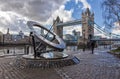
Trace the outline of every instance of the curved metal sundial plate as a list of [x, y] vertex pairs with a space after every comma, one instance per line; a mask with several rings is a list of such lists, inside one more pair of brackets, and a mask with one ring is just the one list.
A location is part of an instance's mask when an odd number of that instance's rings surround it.
[[[62, 39], [57, 35], [53, 32], [52, 32], [40, 24], [36, 22], [32, 21], [28, 21], [27, 24], [30, 29], [39, 40], [49, 46], [56, 49], [61, 50], [65, 49], [66, 47], [66, 45]], [[43, 29], [47, 31], [53, 35], [55, 35], [55, 39], [58, 41], [58, 45], [57, 43], [54, 43], [48, 40], [44, 37], [37, 33], [33, 27], [34, 26], [36, 26]]]

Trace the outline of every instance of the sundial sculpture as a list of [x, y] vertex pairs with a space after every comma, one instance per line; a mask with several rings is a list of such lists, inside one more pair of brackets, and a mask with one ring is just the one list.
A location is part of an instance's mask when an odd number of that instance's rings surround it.
[[[50, 52], [55, 51], [63, 51], [66, 47], [66, 46], [63, 40], [58, 36], [54, 33], [49, 30], [40, 24], [36, 22], [30, 21], [28, 21], [27, 24], [30, 29], [32, 34], [31, 34], [33, 42], [34, 52], [34, 57], [41, 57], [42, 55], [43, 54], [52, 51]], [[33, 27], [35, 27], [35, 26], [40, 28], [40, 31], [43, 31], [47, 33], [45, 35], [43, 32], [43, 35], [41, 35], [37, 32], [35, 30]], [[50, 34], [52, 36], [50, 40], [50, 38], [48, 39], [47, 39], [49, 36]], [[35, 38], [39, 40], [36, 44]], [[48, 50], [47, 51], [47, 47], [52, 48]], [[54, 42], [55, 41], [57, 42]]]
[[[63, 51], [66, 47], [66, 45], [62, 39], [60, 37], [50, 30], [49, 30], [42, 25], [36, 22], [32, 21], [28, 21], [27, 24], [29, 28], [31, 31], [32, 42], [33, 44], [34, 54], [32, 55], [23, 55], [23, 62], [25, 62], [25, 66], [30, 67], [28, 66], [41, 67], [43, 68], [48, 67], [46, 68], [50, 67], [48, 68], [55, 67], [60, 67], [67, 66], [79, 63], [79, 59], [78, 58], [74, 56], [70, 56], [64, 53]], [[35, 31], [34, 27], [38, 27], [41, 33], [40, 34], [36, 31]]]

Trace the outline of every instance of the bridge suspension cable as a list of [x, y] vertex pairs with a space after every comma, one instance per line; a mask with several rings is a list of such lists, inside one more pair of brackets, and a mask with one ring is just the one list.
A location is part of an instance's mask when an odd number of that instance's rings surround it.
[[100, 27], [97, 23], [93, 22], [89, 22], [90, 26], [92, 24], [94, 24], [94, 28], [98, 31], [104, 34], [105, 35], [109, 36], [107, 37], [119, 38], [120, 38], [120, 35], [109, 32], [102, 29], [101, 26]]

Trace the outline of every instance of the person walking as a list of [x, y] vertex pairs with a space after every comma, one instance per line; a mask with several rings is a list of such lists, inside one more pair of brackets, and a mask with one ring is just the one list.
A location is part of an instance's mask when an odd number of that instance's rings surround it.
[[94, 54], [94, 50], [96, 42], [97, 41], [91, 41], [91, 46], [92, 54]]

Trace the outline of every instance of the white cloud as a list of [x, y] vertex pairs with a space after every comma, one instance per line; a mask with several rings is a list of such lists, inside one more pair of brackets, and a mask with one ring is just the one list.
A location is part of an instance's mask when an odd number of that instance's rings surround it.
[[61, 20], [65, 21], [63, 22], [69, 21], [73, 19], [72, 16], [72, 14], [73, 10], [67, 11], [69, 10], [65, 10], [65, 6], [63, 5], [61, 5], [59, 9], [53, 12], [51, 16], [47, 21], [46, 24], [52, 24], [54, 18], [54, 21], [58, 15], [59, 16]]
[[91, 5], [86, 1], [88, 0], [75, 0], [76, 4], [80, 1], [83, 5], [83, 9], [87, 8], [91, 9]]
[[78, 32], [78, 30], [81, 34], [82, 32], [82, 26], [80, 25], [76, 25], [72, 26], [64, 27], [64, 30], [63, 30], [65, 34], [72, 34], [72, 31], [75, 30]]
[[115, 35], [120, 35], [120, 26], [118, 22], [116, 22], [115, 21], [114, 26], [112, 29], [112, 33], [117, 34]]
[[10, 11], [11, 11], [23, 16], [28, 17], [30, 19], [42, 22], [48, 21], [46, 20], [51, 16], [53, 12], [59, 8], [59, 6], [60, 6], [66, 2], [66, 0], [49, 0], [51, 1], [47, 0], [0, 0], [0, 10], [3, 11], [7, 11], [5, 12]]
[[[72, 15], [73, 10], [67, 11], [69, 10], [65, 10], [65, 2], [70, 1], [68, 0], [49, 0], [51, 1], [47, 0], [10, 0], [12, 1], [6, 0], [0, 0], [0, 10], [4, 12], [6, 12], [6, 14], [5, 15], [1, 14], [0, 17], [0, 25], [1, 23], [0, 29], [5, 29], [10, 28], [11, 31], [13, 32], [21, 30], [24, 30], [25, 33], [28, 29], [25, 27], [25, 23], [24, 23], [26, 19], [23, 17], [29, 18], [27, 19], [38, 21], [43, 24], [51, 24], [52, 26], [52, 22], [54, 18], [55, 20], [57, 16], [61, 16], [60, 17], [64, 22], [67, 21], [73, 20]], [[83, 6], [83, 8], [87, 8], [87, 7], [91, 8], [90, 4], [85, 0], [76, 0], [78, 3], [78, 1], [82, 2]], [[76, 26], [76, 30], [78, 29]], [[0, 30], [1, 31], [3, 30]]]
[[119, 27], [115, 27], [112, 29], [112, 33], [119, 35], [120, 35], [120, 28]]
[[112, 32], [113, 33], [119, 35], [120, 35], [120, 29], [116, 30], [117, 29], [113, 29]]
[[27, 25], [26, 27], [26, 22], [27, 18], [24, 17], [24, 18], [21, 16], [17, 14], [10, 12], [1, 12], [0, 10], [0, 16], [1, 14], [0, 19], [0, 23], [1, 27], [0, 25], [0, 31], [4, 33], [6, 33], [8, 28], [10, 29], [10, 33], [15, 33], [20, 31], [21, 30], [24, 32], [28, 32], [29, 31]]
[[[0, 0], [0, 22], [1, 26], [0, 27], [0, 31], [4, 32], [8, 29], [6, 28], [10, 28], [11, 33], [15, 33], [19, 31], [20, 30], [24, 30], [22, 31], [27, 32], [28, 28], [26, 28], [26, 23], [25, 25], [26, 19], [24, 18], [30, 19], [28, 20], [33, 20], [38, 21], [38, 22], [43, 24], [44, 23], [48, 23], [48, 18], [50, 18], [52, 14], [52, 17], [54, 12], [54, 16], [56, 12], [57, 14], [59, 13], [59, 16], [63, 18], [64, 20], [71, 19], [71, 11], [68, 11], [64, 10], [64, 6], [60, 6], [63, 4], [68, 1], [70, 0], [65, 1], [67, 0], [49, 0], [51, 1], [45, 0], [10, 0], [12, 1], [6, 0]], [[61, 15], [62, 13], [60, 13], [62, 11], [63, 12], [63, 15]], [[51, 20], [53, 20], [52, 18]]]
[[27, 29], [25, 27], [23, 30], [23, 26], [25, 26], [24, 20], [25, 21], [26, 19], [24, 18], [30, 19], [28, 20], [33, 20], [37, 21], [42, 24], [45, 25], [43, 24], [48, 24], [53, 25], [51, 24], [54, 18], [55, 20], [57, 16], [61, 16], [59, 17], [64, 21], [72, 20], [73, 18], [72, 19], [72, 14], [73, 10], [67, 11], [66, 9], [65, 11], [65, 6], [63, 4], [68, 1], [70, 0], [49, 0], [51, 1], [45, 0], [14, 0], [8, 1], [10, 0], [3, 1], [5, 0], [0, 0], [0, 21], [1, 25], [0, 27], [0, 31], [4, 32], [6, 32], [1, 29], [3, 29], [7, 30], [7, 28], [10, 28], [11, 33], [15, 33], [15, 31], [18, 32], [18, 30], [22, 30], [26, 32]]
[[120, 24], [117, 22], [115, 22], [114, 25], [114, 29], [119, 30], [120, 30]]

